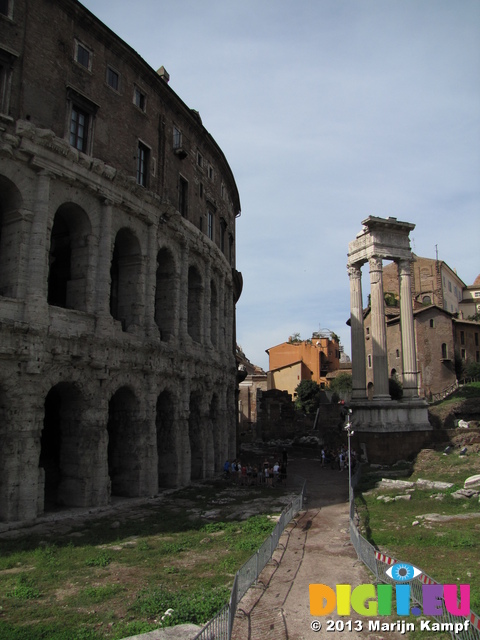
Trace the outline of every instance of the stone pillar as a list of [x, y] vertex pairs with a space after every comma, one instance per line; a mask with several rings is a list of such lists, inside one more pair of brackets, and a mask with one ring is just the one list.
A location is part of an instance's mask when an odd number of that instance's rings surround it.
[[402, 349], [403, 391], [404, 398], [414, 398], [418, 397], [418, 389], [416, 353], [413, 310], [411, 290], [411, 272], [410, 267], [411, 261], [404, 259], [398, 262], [400, 299], [400, 318]]
[[112, 254], [112, 202], [105, 200], [102, 207], [100, 225], [100, 236], [98, 244], [98, 253], [96, 273], [96, 292], [95, 313], [101, 316], [110, 316], [110, 273]]
[[371, 297], [371, 314], [372, 344], [372, 359], [374, 386], [374, 400], [390, 400], [388, 381], [388, 369], [386, 333], [383, 282], [383, 272], [382, 259], [375, 256], [369, 259], [370, 271]]
[[188, 285], [189, 257], [189, 248], [183, 244], [181, 246], [180, 273], [179, 302], [180, 306], [179, 313], [179, 322], [178, 335], [181, 342], [185, 342], [188, 334], [188, 298], [189, 300]]
[[357, 265], [350, 265], [348, 269], [350, 284], [351, 328], [352, 375], [352, 400], [366, 400], [366, 378], [365, 345], [363, 311], [362, 289], [361, 276], [361, 267]]
[[51, 231], [53, 222], [49, 225], [50, 177], [48, 172], [42, 170], [37, 176], [36, 194], [30, 240], [30, 252], [28, 268], [29, 279], [27, 287], [28, 292], [27, 303], [27, 320], [37, 324], [41, 322], [48, 323], [47, 302], [48, 280], [48, 253], [50, 241], [48, 235]]
[[209, 345], [211, 345], [211, 325], [212, 321], [211, 312], [211, 265], [209, 261], [205, 264], [205, 276], [204, 299], [204, 322], [203, 320], [204, 328], [204, 332], [203, 341], [204, 347], [208, 349]]
[[157, 259], [158, 248], [157, 247], [157, 227], [151, 224], [148, 228], [148, 245], [147, 249], [145, 283], [145, 311], [144, 326], [147, 337], [152, 338], [159, 338], [159, 333], [158, 328], [155, 322], [155, 299], [156, 289]]

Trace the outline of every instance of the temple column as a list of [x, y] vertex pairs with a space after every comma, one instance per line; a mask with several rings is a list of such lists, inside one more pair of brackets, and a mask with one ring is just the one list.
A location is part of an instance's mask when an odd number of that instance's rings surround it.
[[372, 360], [374, 387], [374, 400], [390, 400], [388, 380], [388, 368], [385, 315], [383, 283], [383, 272], [382, 259], [375, 256], [369, 259], [370, 271], [371, 297], [371, 314], [372, 318], [371, 322], [372, 336]]
[[411, 281], [410, 260], [403, 259], [398, 262], [399, 279], [400, 301], [400, 318], [402, 349], [403, 391], [404, 398], [414, 398], [418, 397], [418, 389], [416, 353], [413, 310], [411, 290]]
[[366, 400], [366, 372], [364, 331], [363, 310], [362, 287], [361, 278], [361, 267], [357, 265], [349, 265], [348, 270], [350, 283], [351, 327], [352, 378], [352, 400]]

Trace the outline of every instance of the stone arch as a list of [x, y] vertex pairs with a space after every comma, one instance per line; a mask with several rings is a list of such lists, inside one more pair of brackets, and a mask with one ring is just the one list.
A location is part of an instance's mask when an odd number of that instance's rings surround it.
[[203, 284], [201, 275], [197, 267], [191, 264], [188, 271], [188, 284], [187, 323], [188, 333], [195, 342], [201, 342], [202, 326], [203, 290]]
[[205, 448], [206, 444], [204, 435], [202, 408], [203, 394], [199, 391], [195, 391], [190, 394], [189, 415], [188, 424], [191, 456], [190, 475], [192, 481], [205, 478]]
[[226, 429], [226, 425], [222, 424], [222, 418], [220, 408], [219, 394], [213, 393], [210, 403], [209, 412], [210, 422], [212, 431], [213, 451], [213, 457], [214, 471], [222, 471], [224, 461], [222, 458], [225, 456], [224, 449], [223, 437]]
[[82, 420], [86, 407], [86, 402], [77, 386], [69, 382], [60, 382], [51, 388], [45, 397], [43, 426], [40, 441], [39, 469], [40, 467], [39, 500], [43, 502], [43, 510], [48, 511], [63, 506], [82, 506], [84, 502], [83, 489], [88, 466], [87, 440], [84, 436]]
[[22, 227], [22, 218], [20, 214], [23, 204], [22, 198], [19, 190], [16, 185], [4, 176], [0, 176], [0, 296], [17, 297], [19, 253], [19, 247], [21, 239]]
[[172, 394], [169, 390], [163, 390], [157, 398], [156, 409], [156, 427], [157, 443], [158, 465], [158, 487], [174, 487], [177, 483], [179, 459], [176, 443], [176, 427], [175, 400]]
[[83, 209], [77, 204], [71, 202], [62, 204], [57, 210], [54, 219], [51, 234], [49, 254], [49, 267], [47, 300], [50, 305], [86, 311], [86, 300], [89, 260], [89, 248], [88, 239], [91, 234], [91, 226], [89, 218]]
[[112, 396], [109, 402], [107, 427], [108, 437], [108, 446], [107, 450], [108, 462], [108, 472], [111, 484], [111, 495], [130, 497], [141, 495], [139, 473], [141, 464], [140, 455], [141, 449], [140, 442], [143, 422], [140, 413], [140, 402], [131, 387], [122, 385]]
[[374, 386], [373, 382], [369, 382], [367, 386], [367, 397], [369, 401], [372, 401], [373, 400], [374, 392]]
[[218, 347], [218, 335], [219, 313], [219, 302], [217, 288], [215, 281], [212, 279], [210, 283], [210, 340], [213, 347]]
[[155, 322], [158, 326], [161, 340], [168, 341], [170, 337], [174, 335], [175, 331], [175, 313], [176, 309], [175, 264], [171, 251], [164, 247], [160, 249], [157, 255], [156, 287], [155, 296]]
[[140, 243], [134, 232], [127, 228], [123, 228], [118, 231], [115, 239], [110, 272], [111, 277], [110, 298], [110, 312], [113, 318], [121, 322], [123, 331], [127, 330], [133, 324], [139, 324], [138, 309], [142, 301], [140, 290], [142, 259]]
[[5, 393], [2, 387], [0, 387], [0, 473], [0, 522], [8, 520], [9, 505], [8, 502], [8, 474], [9, 452], [6, 445], [7, 439], [6, 434], [4, 429], [4, 425], [8, 424], [7, 411], [8, 401]]

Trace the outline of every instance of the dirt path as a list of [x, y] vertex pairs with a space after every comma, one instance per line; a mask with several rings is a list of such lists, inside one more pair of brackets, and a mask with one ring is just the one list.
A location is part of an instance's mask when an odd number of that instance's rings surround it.
[[[352, 631], [327, 631], [328, 620], [341, 620], [335, 613], [318, 619], [310, 614], [309, 583], [323, 583], [335, 589], [335, 585], [345, 583], [355, 585], [371, 582], [370, 575], [358, 558], [350, 541], [348, 513], [348, 473], [321, 467], [319, 461], [296, 458], [289, 465], [289, 471], [301, 474], [307, 479], [307, 509], [298, 515], [284, 533], [273, 559], [261, 574], [259, 584], [250, 589], [240, 603], [233, 634], [233, 640], [293, 640], [362, 638], [370, 640], [397, 640], [409, 636], [396, 631], [382, 632], [368, 630], [368, 619], [353, 613], [352, 618]], [[318, 631], [312, 630], [312, 622], [320, 621], [323, 627]], [[363, 624], [363, 631], [355, 631], [356, 619]]]

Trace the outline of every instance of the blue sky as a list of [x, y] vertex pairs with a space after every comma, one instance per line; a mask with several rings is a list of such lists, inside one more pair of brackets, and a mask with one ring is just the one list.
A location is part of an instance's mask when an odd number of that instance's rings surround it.
[[[163, 65], [170, 74], [170, 86], [188, 106], [199, 111], [204, 125], [225, 153], [237, 181], [243, 212], [237, 223], [237, 267], [244, 275], [244, 290], [237, 307], [237, 340], [250, 360], [268, 370], [266, 350], [298, 332], [304, 339], [320, 329], [335, 330], [350, 355], [349, 308], [349, 282], [346, 268], [348, 244], [361, 229], [361, 221], [371, 215], [397, 218], [417, 225], [411, 235], [412, 249], [419, 255], [444, 260], [469, 285], [480, 272], [480, 3], [475, 0], [148, 0], [86, 0], [82, 3], [140, 54], [154, 70]], [[368, 272], [364, 269], [364, 291], [368, 289]]]

